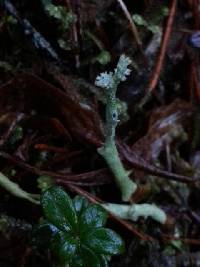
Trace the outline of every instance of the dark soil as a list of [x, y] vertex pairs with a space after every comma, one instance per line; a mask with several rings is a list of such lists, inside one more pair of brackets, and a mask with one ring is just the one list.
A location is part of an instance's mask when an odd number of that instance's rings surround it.
[[[120, 55], [125, 54], [132, 59], [131, 76], [118, 88], [118, 96], [124, 107], [117, 130], [116, 138], [120, 155], [126, 168], [132, 171], [131, 178], [143, 188], [151, 188], [147, 195], [144, 189], [135, 198], [136, 202], [155, 203], [165, 211], [174, 223], [164, 227], [150, 219], [140, 219], [136, 222], [129, 222], [110, 217], [107, 225], [120, 234], [126, 243], [126, 251], [124, 255], [113, 257], [109, 266], [140, 267], [149, 266], [153, 267], [200, 266], [200, 185], [200, 67], [199, 63], [200, 35], [200, 5], [198, 0], [163, 1], [155, 0], [125, 1], [103, 0], [30, 0], [6, 1], [0, 0], [0, 162], [1, 172], [27, 192], [35, 194], [41, 194], [41, 182], [44, 176], [51, 177], [53, 183], [61, 185], [72, 197], [79, 193], [92, 201], [100, 201], [121, 203], [120, 193], [115, 184], [113, 175], [97, 151], [104, 141], [105, 99], [102, 89], [95, 87], [94, 82], [97, 75], [102, 72], [111, 70], [115, 67]], [[16, 197], [1, 187], [0, 192], [0, 267], [54, 267], [54, 257], [49, 250], [41, 250], [32, 244], [32, 229], [41, 221], [42, 213], [40, 206]], [[64, 15], [59, 19], [47, 8], [50, 4], [61, 7]], [[137, 33], [133, 32], [135, 24]]]

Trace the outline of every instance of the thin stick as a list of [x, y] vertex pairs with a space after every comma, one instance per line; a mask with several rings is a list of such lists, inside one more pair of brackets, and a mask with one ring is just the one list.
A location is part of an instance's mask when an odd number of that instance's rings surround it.
[[159, 178], [165, 178], [169, 180], [173, 180], [179, 182], [185, 183], [189, 186], [197, 186], [199, 183], [199, 179], [195, 179], [185, 176], [169, 172], [159, 169], [154, 166], [150, 164], [142, 158], [140, 157], [132, 150], [126, 145], [119, 142], [118, 143], [118, 148], [120, 152], [121, 157], [125, 160], [135, 168], [154, 175], [158, 177]]
[[30, 165], [22, 161], [17, 158], [12, 156], [5, 152], [1, 151], [0, 153], [0, 157], [6, 159], [16, 165], [29, 172], [39, 175], [43, 175], [52, 177], [55, 179], [64, 180], [70, 183], [83, 182], [97, 182], [99, 179], [100, 184], [109, 182], [109, 175], [106, 175], [107, 172], [106, 169], [101, 169], [96, 171], [92, 171], [80, 174], [66, 174], [58, 173], [50, 171], [42, 170], [36, 167]]
[[151, 79], [148, 88], [148, 92], [152, 92], [155, 88], [158, 82], [164, 61], [166, 53], [167, 48], [169, 43], [170, 36], [172, 31], [172, 26], [173, 24], [176, 11], [177, 4], [177, 0], [172, 0], [172, 4], [171, 5], [169, 14], [168, 18], [165, 32], [163, 36], [162, 42], [157, 62]]
[[139, 49], [140, 49], [141, 53], [142, 51], [142, 42], [139, 36], [139, 34], [135, 24], [124, 2], [122, 1], [124, 0], [117, 0], [120, 5], [120, 6], [126, 17], [129, 22], [130, 28], [132, 32]]
[[197, 59], [193, 60], [193, 61], [191, 65], [191, 80], [190, 78], [191, 82], [191, 101], [193, 101], [192, 97], [194, 94], [195, 93], [198, 99], [199, 102], [200, 100], [200, 88], [198, 80], [199, 80], [198, 75], [198, 59]]
[[195, 239], [185, 238], [172, 236], [170, 235], [162, 234], [163, 239], [168, 240], [179, 240], [186, 244], [196, 245], [200, 245], [200, 239]]
[[[73, 22], [72, 27], [72, 33], [73, 39], [75, 46], [78, 46], [78, 36], [76, 23], [75, 25]], [[80, 66], [80, 58], [78, 53], [76, 54], [75, 55], [76, 67], [79, 68]], [[73, 12], [75, 12], [72, 10], [72, 6], [70, 0], [65, 0], [65, 4], [67, 8]]]

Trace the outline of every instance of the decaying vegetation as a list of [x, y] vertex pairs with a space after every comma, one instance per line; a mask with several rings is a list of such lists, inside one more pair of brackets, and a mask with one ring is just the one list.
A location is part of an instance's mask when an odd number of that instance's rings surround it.
[[[60, 186], [73, 198], [78, 195], [115, 213], [110, 213], [107, 225], [121, 236], [125, 243], [125, 252], [112, 258], [108, 266], [142, 266], [199, 266], [200, 254], [200, 206], [200, 111], [199, 107], [200, 95], [199, 51], [200, 45], [200, 3], [196, 0], [172, 1], [143, 0], [139, 1], [119, 0], [55, 0], [1, 0], [0, 5], [0, 158], [0, 196], [1, 200], [0, 219], [0, 266], [10, 267], [17, 266], [56, 266], [55, 254], [47, 248], [43, 249], [32, 241], [35, 227], [44, 220], [40, 202], [40, 194], [53, 185]], [[118, 174], [117, 165], [121, 167], [134, 190], [124, 195], [117, 179]], [[120, 58], [126, 61], [126, 74], [116, 81], [116, 71]], [[105, 154], [106, 146], [112, 144], [111, 154], [118, 160], [114, 169]], [[131, 220], [129, 207], [143, 207], [143, 214]], [[164, 220], [153, 220], [151, 209], [157, 209], [165, 214]], [[111, 85], [101, 79], [113, 78], [117, 84]], [[113, 207], [122, 207], [123, 216], [113, 210]], [[111, 95], [106, 90], [111, 88], [115, 92]], [[107, 203], [114, 203], [112, 209]], [[109, 124], [111, 117], [115, 123]]]

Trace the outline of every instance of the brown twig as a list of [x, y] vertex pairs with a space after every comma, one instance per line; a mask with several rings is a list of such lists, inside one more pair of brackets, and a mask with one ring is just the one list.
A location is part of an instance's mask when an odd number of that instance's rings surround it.
[[[194, 60], [193, 61], [191, 64], [190, 75], [190, 79], [191, 85], [190, 83], [191, 92], [191, 96], [196, 95], [198, 99], [199, 102], [200, 100], [200, 89], [198, 73], [198, 66], [199, 66], [198, 62], [198, 58]], [[193, 97], [192, 96], [191, 101], [193, 101]]]
[[108, 173], [106, 169], [102, 169], [85, 173], [79, 174], [65, 174], [42, 170], [36, 167], [30, 165], [22, 161], [17, 158], [12, 156], [5, 152], [0, 152], [0, 157], [1, 157], [8, 160], [16, 165], [29, 172], [34, 174], [41, 175], [46, 175], [54, 178], [55, 179], [59, 179], [59, 182], [64, 181], [67, 183], [86, 185], [94, 185], [94, 182], [96, 185], [100, 184], [104, 184], [109, 182], [110, 181]]
[[68, 151], [69, 153], [68, 149], [54, 146], [51, 146], [47, 144], [43, 144], [42, 143], [38, 144], [35, 144], [34, 147], [36, 150], [43, 151], [43, 150], [57, 153], [62, 153], [66, 154]]
[[188, 1], [189, 8], [190, 8], [193, 14], [194, 22], [194, 27], [197, 31], [199, 29], [200, 25], [200, 21], [199, 6], [199, 0], [191, 0], [193, 1]]
[[142, 46], [142, 42], [139, 36], [139, 34], [137, 30], [136, 26], [124, 2], [122, 1], [124, 0], [117, 0], [117, 1], [119, 4], [121, 8], [124, 13], [124, 14], [129, 22], [130, 28], [138, 47], [143, 54]]
[[177, 0], [172, 0], [172, 4], [171, 5], [169, 14], [166, 26], [166, 29], [163, 35], [162, 41], [158, 57], [158, 59], [155, 66], [152, 77], [149, 83], [148, 90], [148, 92], [152, 92], [155, 88], [158, 82], [164, 61], [166, 53], [167, 48], [169, 43], [170, 36], [172, 31], [172, 27], [174, 20], [175, 14], [176, 12]]
[[198, 183], [200, 182], [199, 179], [193, 179], [189, 177], [181, 175], [176, 174], [169, 172], [161, 170], [150, 164], [140, 157], [126, 145], [124, 143], [123, 145], [118, 142], [118, 146], [122, 157], [123, 158], [130, 164], [135, 168], [146, 172], [152, 174], [161, 178], [165, 178], [169, 180], [172, 180], [188, 184], [189, 185], [194, 186]]
[[[73, 23], [72, 28], [72, 35], [74, 43], [77, 48], [78, 45], [78, 37], [77, 28], [76, 24]], [[78, 53], [76, 53], [75, 58], [76, 63], [76, 67], [79, 68], [80, 66], [80, 58]], [[66, 0], [64, 1], [66, 6], [69, 10], [72, 10], [72, 6], [70, 0]]]
[[[25, 115], [22, 113], [18, 114], [17, 114], [15, 118], [13, 120], [9, 126], [8, 130], [5, 133], [5, 134], [1, 136], [0, 141], [0, 147], [3, 147], [8, 140], [12, 133], [15, 128], [20, 121], [24, 119], [22, 118], [25, 118]], [[5, 118], [6, 118], [6, 114], [4, 117], [3, 115], [1, 118], [2, 120], [2, 117]]]
[[187, 238], [177, 237], [165, 234], [162, 234], [163, 239], [167, 241], [175, 240], [179, 240], [186, 244], [196, 245], [200, 245], [200, 239], [193, 239]]
[[[192, 60], [190, 72], [190, 82], [191, 82], [190, 86], [191, 92], [191, 96], [196, 95], [198, 99], [199, 102], [200, 100], [200, 94], [199, 75], [199, 70], [198, 72], [199, 66], [199, 58], [197, 55], [194, 59], [193, 57]], [[189, 7], [191, 10], [193, 14], [194, 22], [194, 30], [199, 30], [200, 24], [200, 17], [198, 7], [199, 9], [199, 4], [197, 0], [193, 0], [190, 4], [190, 2], [188, 2]], [[191, 101], [193, 100], [192, 98]]]
[[167, 48], [169, 43], [170, 36], [172, 31], [172, 27], [175, 15], [177, 3], [177, 0], [173, 0], [171, 5], [169, 14], [168, 18], [165, 32], [163, 36], [162, 42], [158, 58], [153, 75], [149, 85], [149, 91], [152, 92], [155, 88], [158, 82], [162, 68], [164, 61], [166, 53]]

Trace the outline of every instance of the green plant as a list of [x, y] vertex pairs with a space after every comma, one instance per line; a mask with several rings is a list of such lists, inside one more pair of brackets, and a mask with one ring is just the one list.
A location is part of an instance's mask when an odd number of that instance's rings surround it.
[[104, 65], [108, 64], [111, 60], [111, 56], [110, 54], [105, 48], [102, 42], [93, 34], [89, 31], [88, 30], [84, 33], [86, 33], [87, 37], [91, 39], [96, 45], [99, 49], [100, 51], [98, 55], [92, 58], [94, 59], [90, 60], [90, 63], [98, 62], [103, 65]]
[[43, 243], [46, 241], [56, 255], [63, 266], [78, 267], [80, 266], [85, 267], [99, 267], [108, 266], [107, 262], [110, 256], [123, 252], [124, 248], [124, 244], [121, 238], [112, 230], [104, 227], [107, 219], [107, 213], [100, 205], [90, 204], [83, 197], [77, 196], [72, 200], [62, 188], [54, 186], [46, 190], [41, 197], [41, 202], [45, 216], [47, 221], [39, 226], [37, 231], [37, 236], [39, 236]]
[[9, 139], [9, 143], [12, 145], [13, 145], [15, 144], [23, 138], [23, 128], [19, 126], [16, 126], [13, 131]]
[[49, 16], [53, 17], [59, 21], [61, 25], [61, 28], [64, 32], [64, 30], [68, 30], [70, 28], [72, 24], [76, 22], [76, 17], [73, 13], [69, 12], [62, 6], [58, 6], [51, 4], [49, 4], [45, 6], [45, 10], [48, 12]]
[[37, 180], [39, 190], [40, 188], [42, 192], [43, 192], [52, 186], [53, 186], [53, 181], [52, 177], [45, 175], [41, 175], [43, 176], [39, 176]]
[[159, 9], [159, 14], [157, 14], [150, 20], [152, 21], [146, 21], [142, 15], [136, 14], [132, 15], [132, 18], [135, 23], [139, 26], [141, 26], [145, 28], [149, 31], [154, 34], [160, 32], [160, 30], [161, 30], [159, 25], [162, 21], [168, 14], [168, 9], [167, 7], [163, 7], [160, 11]]
[[132, 17], [133, 20], [137, 25], [145, 27], [145, 28], [154, 34], [160, 31], [160, 29], [158, 25], [155, 25], [147, 22], [142, 16], [138, 14], [134, 14]]
[[45, 10], [48, 15], [49, 16], [55, 19], [58, 23], [59, 27], [58, 29], [60, 33], [60, 38], [58, 39], [58, 43], [61, 48], [65, 50], [70, 50], [70, 43], [67, 37], [67, 40], [66, 38], [66, 34], [73, 26], [76, 22], [77, 18], [75, 14], [72, 12], [67, 10], [65, 6], [57, 5], [52, 4], [52, 1], [44, 0], [42, 0], [43, 5]]

